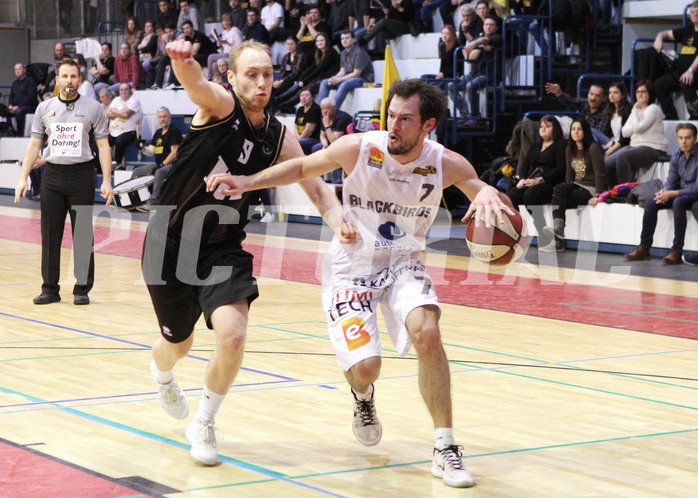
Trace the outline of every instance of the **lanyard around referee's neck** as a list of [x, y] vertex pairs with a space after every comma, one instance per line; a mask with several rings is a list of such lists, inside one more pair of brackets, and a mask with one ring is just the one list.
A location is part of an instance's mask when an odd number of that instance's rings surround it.
[[75, 103], [79, 100], [80, 96], [78, 93], [76, 98], [71, 100], [62, 100], [59, 94], [58, 97], [59, 101], [65, 104], [68, 111], [72, 112], [75, 106]]

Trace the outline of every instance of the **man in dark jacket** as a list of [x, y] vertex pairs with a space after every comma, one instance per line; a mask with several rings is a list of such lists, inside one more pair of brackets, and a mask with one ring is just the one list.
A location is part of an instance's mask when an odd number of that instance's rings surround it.
[[38, 104], [37, 97], [37, 84], [31, 77], [27, 76], [26, 66], [18, 62], [14, 67], [14, 71], [17, 78], [12, 84], [9, 99], [9, 106], [8, 108], [10, 116], [14, 116], [17, 123], [17, 136], [23, 136], [25, 127], [25, 116], [34, 112]]
[[247, 8], [247, 25], [243, 31], [243, 36], [245, 41], [250, 40], [255, 40], [268, 45], [270, 44], [269, 32], [264, 25], [259, 22], [259, 11], [254, 8]]

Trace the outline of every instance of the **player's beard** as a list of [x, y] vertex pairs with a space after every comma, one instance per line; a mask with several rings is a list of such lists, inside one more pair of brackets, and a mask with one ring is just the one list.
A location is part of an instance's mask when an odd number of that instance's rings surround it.
[[414, 149], [418, 142], [418, 138], [411, 142], [407, 142], [403, 136], [400, 136], [400, 145], [396, 147], [391, 146], [389, 141], [388, 151], [391, 155], [396, 156], [406, 155]]

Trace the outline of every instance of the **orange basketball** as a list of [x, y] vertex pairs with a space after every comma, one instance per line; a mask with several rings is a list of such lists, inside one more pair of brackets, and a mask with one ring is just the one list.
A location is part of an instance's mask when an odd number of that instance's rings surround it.
[[469, 222], [466, 231], [466, 241], [472, 257], [480, 261], [493, 265], [505, 265], [521, 257], [528, 246], [529, 242], [526, 224], [518, 212], [513, 215], [509, 215], [502, 210], [504, 221], [501, 225], [496, 216], [492, 215], [490, 227], [486, 227], [484, 219], [480, 218], [480, 225], [476, 227], [475, 222], [475, 215]]

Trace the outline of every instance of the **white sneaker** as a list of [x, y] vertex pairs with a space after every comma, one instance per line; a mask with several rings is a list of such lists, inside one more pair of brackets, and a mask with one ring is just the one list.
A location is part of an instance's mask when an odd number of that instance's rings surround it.
[[187, 399], [180, 387], [178, 385], [177, 381], [173, 379], [170, 383], [164, 384], [160, 384], [157, 380], [155, 373], [156, 366], [154, 361], [151, 361], [150, 368], [156, 383], [160, 403], [168, 414], [177, 419], [183, 419], [187, 417], [189, 413], [189, 407]]
[[274, 221], [274, 217], [273, 213], [269, 212], [266, 212], [262, 217], [260, 221], [263, 223], [268, 223]]
[[170, 83], [162, 87], [163, 90], [170, 90], [175, 88], [175, 84], [174, 83]]
[[185, 432], [186, 438], [192, 446], [190, 452], [191, 456], [197, 461], [204, 465], [211, 466], [215, 465], [218, 460], [218, 455], [216, 439], [215, 426], [213, 421], [194, 419], [188, 426]]
[[565, 251], [565, 245], [564, 240], [554, 238], [549, 244], [542, 246], [538, 246], [538, 252], [551, 253], [555, 252], [560, 253]]
[[377, 416], [374, 402], [375, 398], [375, 391], [372, 384], [370, 399], [364, 400], [359, 400], [353, 389], [351, 390], [354, 397], [354, 416], [352, 428], [356, 438], [362, 444], [366, 446], [374, 446], [381, 440], [382, 434], [382, 426]]
[[474, 478], [463, 464], [461, 456], [461, 446], [452, 445], [442, 450], [434, 449], [433, 456], [432, 471], [432, 475], [438, 478], [442, 478], [445, 485], [460, 488], [471, 487], [475, 485]]

